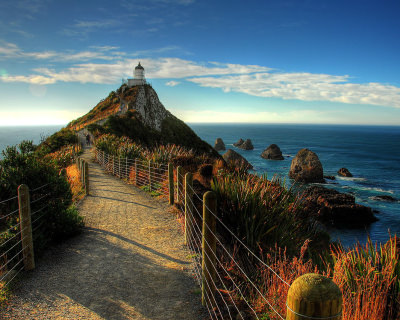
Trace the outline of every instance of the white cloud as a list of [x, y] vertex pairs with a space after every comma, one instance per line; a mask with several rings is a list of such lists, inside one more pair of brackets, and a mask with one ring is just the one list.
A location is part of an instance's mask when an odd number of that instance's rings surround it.
[[258, 73], [241, 75], [216, 77], [198, 77], [186, 79], [203, 87], [221, 88], [224, 92], [228, 92], [232, 91], [245, 93], [249, 95], [268, 98], [272, 97], [276, 98], [301, 100], [304, 101], [327, 101], [354, 104], [364, 104], [384, 106], [400, 108], [400, 88], [395, 86], [376, 83], [367, 83], [363, 84], [349, 83], [349, 76], [335, 76], [323, 74], [297, 73]]
[[[58, 82], [67, 82], [109, 84], [119, 83], [122, 78], [131, 77], [134, 66], [140, 61], [145, 68], [146, 77], [152, 79], [168, 79], [167, 85], [172, 86], [179, 84], [179, 79], [183, 79], [204, 87], [219, 88], [226, 92], [239, 92], [258, 97], [289, 99], [305, 101], [326, 101], [353, 104], [365, 104], [400, 108], [400, 88], [392, 85], [379, 83], [352, 83], [350, 77], [346, 75], [340, 76], [325, 74], [276, 72], [270, 68], [257, 65], [248, 65], [213, 62], [202, 63], [173, 57], [163, 58], [129, 59], [125, 57], [133, 54], [116, 51], [120, 48], [110, 46], [96, 47], [90, 47], [94, 50], [59, 52], [53, 51], [31, 52], [22, 51], [16, 44], [0, 42], [0, 59], [20, 59], [70, 63], [70, 67], [54, 69], [46, 67], [34, 69], [27, 74], [1, 76], [0, 81], [7, 82], [22, 82], [39, 85], [46, 85]], [[175, 50], [175, 46], [152, 50], [159, 53]], [[135, 53], [145, 55], [151, 51], [142, 51]], [[95, 62], [103, 59], [103, 63]]]
[[201, 111], [195, 110], [172, 109], [171, 112], [179, 118], [186, 122], [193, 123], [290, 123], [288, 122], [297, 123], [326, 123], [327, 118], [324, 112], [313, 110], [306, 110], [287, 112], [255, 112], [251, 113], [241, 112], [223, 112], [212, 110], [205, 110]]
[[174, 80], [170, 81], [169, 81], [165, 83], [167, 86], [171, 86], [172, 87], [176, 86], [182, 82], [176, 81], [172, 81]]
[[39, 60], [47, 60], [60, 62], [79, 61], [85, 61], [97, 59], [100, 60], [114, 60], [120, 58], [121, 54], [120, 52], [113, 51], [114, 49], [118, 49], [118, 47], [112, 47], [108, 46], [101, 47], [97, 47], [97, 50], [89, 51], [89, 50], [78, 52], [69, 51], [63, 52], [52, 51], [30, 52], [26, 52], [21, 49], [16, 45], [12, 43], [0, 43], [0, 59], [21, 59], [28, 60], [26, 59]]

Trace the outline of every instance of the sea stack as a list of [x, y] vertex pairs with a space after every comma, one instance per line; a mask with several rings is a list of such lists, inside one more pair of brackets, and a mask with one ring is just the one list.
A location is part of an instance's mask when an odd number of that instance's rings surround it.
[[253, 150], [254, 148], [254, 147], [250, 139], [246, 139], [243, 143], [238, 146], [240, 148], [244, 150]]
[[338, 175], [345, 177], [353, 177], [353, 176], [347, 168], [340, 168], [338, 171]]
[[244, 143], [244, 140], [240, 138], [237, 142], [233, 144], [234, 146], [238, 147]]
[[284, 158], [280, 149], [276, 144], [272, 144], [262, 152], [261, 157], [265, 159], [272, 160], [284, 160]]
[[226, 150], [225, 144], [224, 143], [222, 139], [221, 138], [217, 138], [215, 142], [214, 149], [218, 151], [225, 150]]
[[313, 152], [305, 148], [300, 150], [292, 160], [290, 169], [289, 173], [289, 177], [293, 179], [298, 182], [310, 183], [315, 182], [324, 182], [323, 173], [323, 168], [321, 163], [317, 155]]

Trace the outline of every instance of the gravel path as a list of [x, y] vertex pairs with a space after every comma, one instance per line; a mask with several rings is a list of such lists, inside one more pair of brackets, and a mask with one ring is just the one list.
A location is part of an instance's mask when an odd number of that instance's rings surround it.
[[167, 202], [152, 198], [150, 195], [103, 172], [99, 165], [91, 161], [91, 156], [87, 150], [83, 155], [89, 162], [91, 194], [80, 203], [79, 211], [85, 218], [86, 227], [81, 235], [73, 238], [58, 246], [50, 248], [38, 261], [36, 269], [26, 274], [16, 287], [9, 307], [0, 314], [0, 319], [187, 319], [205, 319], [205, 311], [201, 305], [199, 290], [193, 278], [189, 253], [183, 244], [183, 237], [174, 216], [168, 212]]

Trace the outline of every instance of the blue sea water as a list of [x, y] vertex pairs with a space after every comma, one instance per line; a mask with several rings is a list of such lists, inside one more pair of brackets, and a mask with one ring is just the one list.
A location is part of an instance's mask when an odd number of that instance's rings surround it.
[[15, 126], [11, 127], [5, 126], [0, 126], [0, 160], [2, 156], [1, 152], [6, 149], [7, 146], [17, 145], [24, 140], [32, 140], [34, 144], [38, 144], [44, 138], [54, 133], [62, 128], [62, 126]]
[[[387, 240], [390, 233], [400, 235], [400, 202], [389, 202], [374, 200], [373, 196], [382, 195], [388, 195], [400, 200], [400, 127], [376, 126], [315, 125], [271, 124], [250, 125], [238, 124], [190, 124], [191, 128], [204, 140], [213, 146], [217, 137], [222, 138], [227, 148], [231, 148], [243, 155], [254, 167], [258, 174], [267, 173], [269, 179], [276, 175], [286, 179], [287, 185], [291, 183], [288, 174], [292, 159], [300, 149], [307, 148], [315, 152], [320, 159], [323, 166], [325, 175], [332, 175], [336, 177], [336, 181], [330, 181], [325, 186], [336, 189], [341, 192], [352, 193], [356, 198], [356, 202], [370, 207], [380, 212], [375, 214], [379, 220], [367, 228], [359, 229], [328, 229], [334, 240], [339, 240], [348, 247], [358, 241], [365, 242], [368, 234], [373, 241], [383, 242]], [[260, 157], [261, 152], [272, 143], [278, 144], [286, 160], [280, 161], [266, 160]], [[241, 138], [253, 140], [254, 150], [247, 151], [236, 148], [232, 144]], [[353, 178], [338, 177], [337, 172], [341, 167], [346, 167], [353, 174]]]

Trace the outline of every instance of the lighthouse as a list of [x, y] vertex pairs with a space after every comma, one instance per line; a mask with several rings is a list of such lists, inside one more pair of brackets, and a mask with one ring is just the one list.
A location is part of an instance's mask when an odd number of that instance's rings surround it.
[[144, 70], [143, 66], [140, 63], [135, 67], [134, 72], [134, 78], [132, 79], [128, 79], [128, 87], [131, 87], [137, 85], [142, 85], [146, 84], [146, 82], [144, 74]]

